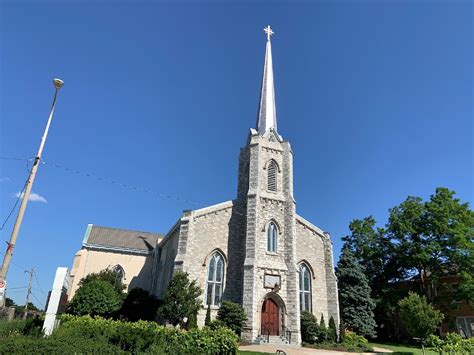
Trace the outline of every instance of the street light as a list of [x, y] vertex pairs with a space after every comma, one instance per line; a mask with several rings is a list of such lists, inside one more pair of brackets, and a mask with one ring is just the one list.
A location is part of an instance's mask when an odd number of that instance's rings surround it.
[[26, 185], [25, 191], [22, 197], [22, 200], [15, 223], [2, 264], [0, 271], [0, 308], [4, 308], [5, 302], [6, 276], [13, 252], [23, 219], [24, 214], [28, 203], [28, 201], [37, 172], [48, 133], [53, 116], [58, 92], [59, 89], [63, 86], [64, 82], [60, 79], [54, 78], [53, 81], [55, 91], [53, 100], [45, 130], [42, 137], [38, 151]]

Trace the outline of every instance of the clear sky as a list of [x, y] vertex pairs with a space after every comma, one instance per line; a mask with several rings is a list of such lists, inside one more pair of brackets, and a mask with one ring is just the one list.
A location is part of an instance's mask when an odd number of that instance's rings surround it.
[[[463, 201], [473, 202], [473, 4], [469, 1], [385, 1], [245, 2], [241, 3], [120, 1], [29, 2], [1, 1], [1, 36], [0, 155], [10, 157], [34, 157], [49, 111], [53, 90], [51, 81], [56, 75], [64, 80], [43, 158], [46, 162], [80, 171], [80, 175], [52, 165], [41, 165], [33, 190], [39, 196], [29, 203], [8, 276], [10, 288], [27, 285], [26, 268], [36, 267], [40, 288], [35, 281], [33, 303], [45, 304], [43, 291], [50, 289], [57, 266], [71, 267], [88, 223], [114, 227], [166, 233], [183, 211], [233, 199], [236, 194], [238, 153], [247, 140], [248, 130], [255, 125], [265, 45], [264, 25], [270, 24], [276, 33], [272, 38], [279, 134], [291, 142], [294, 152], [294, 187], [298, 213], [332, 234], [336, 258], [351, 219], [373, 215], [381, 225], [387, 221], [387, 210], [413, 194], [427, 199], [439, 185], [455, 190]], [[0, 219], [3, 224], [28, 174], [25, 161], [0, 160]], [[143, 192], [89, 177], [86, 173], [147, 189], [170, 197]], [[3, 253], [17, 212], [0, 232], [0, 248]], [[9, 296], [20, 302], [24, 301], [25, 289], [11, 289]]]

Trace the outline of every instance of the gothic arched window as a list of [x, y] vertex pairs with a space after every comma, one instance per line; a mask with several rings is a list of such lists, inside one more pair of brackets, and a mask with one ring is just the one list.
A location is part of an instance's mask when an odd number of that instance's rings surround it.
[[216, 306], [220, 305], [223, 290], [224, 270], [224, 261], [223, 257], [219, 252], [215, 252], [209, 260], [207, 278], [206, 305]]
[[309, 269], [307, 265], [303, 263], [299, 268], [299, 284], [300, 306], [300, 311], [311, 311], [311, 283], [311, 274]]
[[267, 233], [267, 251], [272, 252], [277, 252], [278, 234], [278, 229], [274, 222], [270, 222], [268, 226]]
[[275, 161], [273, 160], [272, 159], [268, 165], [268, 190], [271, 191], [276, 192], [277, 190], [277, 177], [278, 167]]
[[124, 281], [125, 277], [125, 272], [122, 266], [118, 264], [112, 268], [112, 271], [116, 274], [115, 281], [117, 283], [121, 283]]

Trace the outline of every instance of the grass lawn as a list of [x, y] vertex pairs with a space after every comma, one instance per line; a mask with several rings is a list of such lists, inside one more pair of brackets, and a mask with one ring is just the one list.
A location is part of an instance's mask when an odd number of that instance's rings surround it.
[[[378, 347], [388, 349], [394, 351], [394, 353], [410, 355], [422, 355], [423, 353], [421, 347], [419, 347], [408, 345], [404, 345], [389, 343], [385, 344], [379, 343], [374, 343], [370, 342], [369, 345], [373, 347]], [[438, 353], [431, 350], [426, 350], [425, 354], [430, 355], [438, 355]]]
[[272, 354], [270, 353], [263, 352], [247, 351], [242, 351], [238, 350], [237, 353], [237, 355], [243, 354], [244, 355], [257, 355], [268, 354]]

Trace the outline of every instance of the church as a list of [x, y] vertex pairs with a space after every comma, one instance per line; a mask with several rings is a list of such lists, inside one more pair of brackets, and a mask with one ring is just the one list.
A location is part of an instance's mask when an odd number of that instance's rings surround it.
[[222, 300], [231, 300], [242, 305], [248, 317], [242, 336], [244, 340], [254, 342], [269, 336], [278, 337], [287, 342], [300, 343], [300, 311], [311, 311], [318, 319], [323, 315], [326, 321], [332, 316], [339, 323], [337, 280], [334, 272], [332, 243], [329, 234], [297, 214], [293, 188], [293, 153], [290, 143], [278, 132], [274, 86], [271, 36], [273, 32], [269, 25], [265, 30], [267, 39], [259, 104], [256, 125], [249, 131], [246, 145], [239, 150], [237, 198], [200, 209], [184, 211], [182, 215], [165, 235], [129, 231], [89, 225], [81, 249], [76, 255], [71, 273], [70, 299], [74, 293], [81, 278], [87, 274], [107, 268], [116, 268], [129, 288], [143, 287], [161, 299], [175, 271], [189, 272], [190, 279], [197, 280], [203, 290], [203, 306], [198, 316], [198, 325], [203, 326], [207, 307], [211, 307], [212, 319], [216, 315]]

